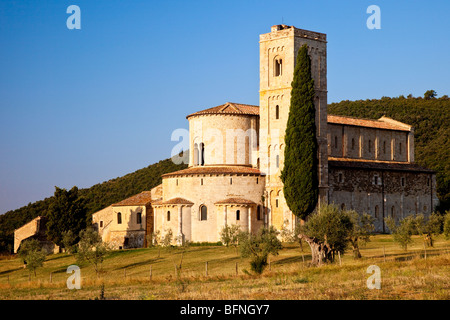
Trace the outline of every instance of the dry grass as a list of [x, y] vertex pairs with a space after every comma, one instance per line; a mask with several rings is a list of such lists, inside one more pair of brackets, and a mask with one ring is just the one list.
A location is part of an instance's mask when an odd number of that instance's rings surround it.
[[[304, 261], [297, 245], [286, 245], [279, 255], [271, 258], [271, 266], [260, 277], [248, 273], [248, 260], [239, 257], [234, 249], [222, 247], [192, 247], [183, 253], [181, 249], [161, 250], [160, 256], [157, 248], [115, 251], [104, 261], [102, 274], [97, 278], [92, 267], [87, 265], [81, 265], [82, 279], [82, 290], [69, 290], [66, 286], [66, 281], [69, 275], [65, 273], [68, 266], [75, 263], [74, 257], [63, 254], [48, 256], [43, 268], [38, 269], [37, 278], [32, 277], [29, 282], [29, 274], [18, 259], [4, 259], [0, 261], [0, 299], [97, 299], [103, 284], [106, 299], [273, 299], [450, 299], [450, 242], [438, 237], [434, 248], [427, 250], [427, 259], [424, 258], [423, 244], [419, 237], [414, 237], [414, 242], [406, 252], [393, 243], [390, 235], [377, 235], [361, 250], [363, 258], [355, 261], [349, 253], [343, 256], [342, 261], [320, 267], [308, 267], [310, 257], [305, 244]], [[366, 272], [368, 266], [375, 264], [381, 268], [381, 290], [369, 290], [366, 284], [367, 278], [371, 275]], [[175, 265], [179, 265], [183, 254], [181, 273], [175, 273]], [[205, 264], [208, 260], [208, 276], [205, 275]], [[152, 278], [150, 281], [150, 265], [152, 269]], [[236, 263], [238, 263], [238, 275], [236, 275]]]

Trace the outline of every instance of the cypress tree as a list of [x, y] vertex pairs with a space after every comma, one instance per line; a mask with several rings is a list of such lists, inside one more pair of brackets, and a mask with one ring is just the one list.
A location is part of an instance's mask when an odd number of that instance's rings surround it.
[[311, 75], [311, 60], [308, 53], [308, 49], [305, 43], [298, 51], [292, 84], [291, 96], [289, 114], [285, 136], [284, 167], [281, 174], [281, 179], [284, 184], [284, 195], [287, 203], [293, 214], [304, 220], [308, 215], [314, 211], [318, 200], [318, 146], [316, 134], [314, 97], [314, 81]]

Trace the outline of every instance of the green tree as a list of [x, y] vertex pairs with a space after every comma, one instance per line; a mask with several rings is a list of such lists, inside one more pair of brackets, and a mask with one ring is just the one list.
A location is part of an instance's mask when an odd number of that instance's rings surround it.
[[241, 232], [239, 236], [239, 246], [242, 257], [250, 257], [250, 262], [251, 270], [257, 274], [261, 274], [267, 265], [267, 261], [269, 254], [278, 255], [278, 251], [282, 249], [282, 243], [277, 239], [278, 232], [272, 225], [268, 228], [261, 228], [255, 235], [248, 232]]
[[408, 244], [412, 243], [412, 234], [416, 231], [415, 220], [412, 216], [408, 216], [401, 220], [399, 224], [396, 224], [395, 220], [391, 217], [385, 218], [386, 225], [387, 225], [393, 236], [394, 241], [397, 242], [406, 252]]
[[316, 134], [314, 97], [314, 81], [311, 75], [311, 60], [308, 54], [308, 50], [307, 45], [303, 45], [298, 51], [292, 84], [291, 96], [289, 114], [285, 136], [284, 167], [281, 173], [281, 179], [284, 185], [283, 189], [285, 198], [288, 205], [293, 214], [304, 220], [315, 209], [318, 199], [318, 161], [317, 154], [318, 146]]
[[329, 205], [323, 204], [318, 211], [309, 216], [305, 224], [300, 227], [300, 232], [299, 237], [305, 240], [311, 246], [312, 260], [312, 265], [321, 265], [322, 263], [333, 262], [337, 253], [344, 253], [348, 245], [349, 240], [353, 232], [354, 228], [352, 219], [346, 211], [338, 209], [336, 205]]
[[63, 245], [66, 250], [67, 253], [75, 253], [76, 249], [76, 245], [74, 244], [76, 240], [76, 238], [71, 229], [67, 231], [63, 231], [62, 236], [62, 241]]
[[36, 276], [36, 270], [38, 267], [42, 267], [46, 257], [46, 253], [45, 250], [41, 248], [41, 245], [38, 240], [34, 239], [29, 239], [31, 240], [26, 240], [21, 244], [20, 249], [18, 253], [19, 256], [26, 265], [27, 269], [34, 273], [35, 278]]
[[238, 242], [239, 232], [240, 234], [240, 229], [239, 225], [233, 224], [234, 225], [229, 225], [227, 224], [222, 228], [221, 233], [221, 241], [226, 247], [233, 246], [237, 246]]
[[[87, 210], [85, 204], [85, 200], [79, 196], [78, 188], [75, 185], [71, 190], [67, 191], [68, 190], [56, 187], [53, 199], [48, 210], [47, 235], [49, 240], [60, 246], [64, 246], [63, 239], [63, 233], [70, 230], [73, 234], [77, 234], [87, 226]], [[74, 237], [72, 245], [77, 242], [78, 238]]]
[[361, 258], [361, 254], [359, 248], [360, 244], [364, 244], [370, 241], [370, 237], [373, 232], [375, 228], [374, 224], [375, 218], [370, 215], [366, 213], [360, 214], [353, 210], [349, 210], [347, 213], [351, 219], [353, 227], [349, 236], [349, 240], [352, 246], [354, 256], [355, 260]]
[[414, 220], [416, 232], [423, 237], [425, 244], [430, 247], [433, 247], [434, 243], [433, 237], [440, 234], [442, 230], [443, 222], [443, 218], [440, 214], [433, 213], [427, 218], [422, 214], [417, 215]]
[[82, 263], [86, 262], [92, 265], [98, 277], [99, 272], [101, 271], [102, 263], [105, 257], [110, 250], [107, 244], [103, 242], [100, 236], [96, 231], [91, 228], [86, 229], [81, 231], [79, 237], [80, 235], [80, 240], [78, 244], [77, 256], [77, 262]]
[[424, 94], [424, 99], [428, 99], [427, 100], [431, 99], [436, 98], [437, 94], [436, 91], [432, 90], [427, 90]]

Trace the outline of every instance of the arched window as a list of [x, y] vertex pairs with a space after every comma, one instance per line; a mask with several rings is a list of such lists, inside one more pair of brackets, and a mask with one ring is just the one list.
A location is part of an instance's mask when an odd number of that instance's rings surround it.
[[343, 175], [344, 174], [340, 173], [338, 175], [338, 182], [341, 183], [343, 182]]
[[236, 213], [236, 220], [239, 221], [240, 219], [240, 210], [237, 210]]
[[275, 119], [279, 119], [279, 105], [276, 105], [275, 110]]
[[207, 207], [203, 205], [202, 205], [200, 209], [200, 220], [202, 221], [206, 221], [207, 219]]
[[279, 156], [277, 153], [276, 158], [276, 168], [279, 168]]
[[352, 150], [354, 150], [355, 146], [355, 141], [353, 137], [352, 139], [351, 146]]
[[259, 204], [257, 207], [257, 211], [256, 216], [257, 220], [261, 220], [261, 207]]
[[118, 212], [117, 215], [117, 224], [122, 224], [122, 219], [121, 212]]
[[283, 75], [282, 74], [282, 59], [278, 57], [274, 59], [274, 75], [275, 77]]
[[199, 162], [202, 167], [205, 163], [205, 161], [204, 157], [205, 153], [204, 148], [205, 150], [204, 143], [200, 143], [199, 147], [200, 155], [200, 160]]
[[401, 156], [402, 152], [402, 143], [399, 143], [399, 153]]
[[384, 141], [383, 144], [383, 153], [386, 154], [386, 141]]
[[199, 165], [199, 148], [197, 143], [195, 143], [194, 146], [194, 164], [195, 166]]
[[141, 224], [142, 222], [142, 214], [141, 212], [137, 212], [136, 218], [136, 222], [137, 224]]
[[336, 149], [338, 146], [338, 139], [336, 135], [335, 137], [335, 143], [334, 144]]
[[377, 204], [375, 207], [375, 218], [379, 218], [379, 207]]
[[100, 221], [100, 228], [103, 228], [103, 221]]
[[167, 211], [167, 217], [166, 221], [170, 221], [171, 217], [171, 215], [170, 211]]
[[395, 208], [393, 205], [391, 208], [391, 217], [394, 218], [395, 218]]
[[275, 205], [278, 209], [279, 205], [279, 200], [277, 197], [275, 201]]

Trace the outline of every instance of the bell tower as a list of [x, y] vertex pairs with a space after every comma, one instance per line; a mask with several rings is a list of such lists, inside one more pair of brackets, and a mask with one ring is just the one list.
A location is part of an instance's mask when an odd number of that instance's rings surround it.
[[284, 160], [284, 137], [289, 113], [291, 89], [297, 53], [302, 44], [307, 44], [312, 66], [312, 75], [315, 85], [316, 126], [319, 151], [319, 202], [327, 201], [328, 197], [327, 115], [327, 45], [326, 34], [299, 29], [292, 26], [282, 25], [271, 26], [271, 32], [260, 35], [260, 147], [261, 171], [265, 172], [267, 176], [266, 181], [265, 204], [268, 209], [268, 219], [267, 223], [281, 229], [284, 224], [293, 229], [295, 220], [286, 203], [283, 194], [283, 184], [280, 178]]

